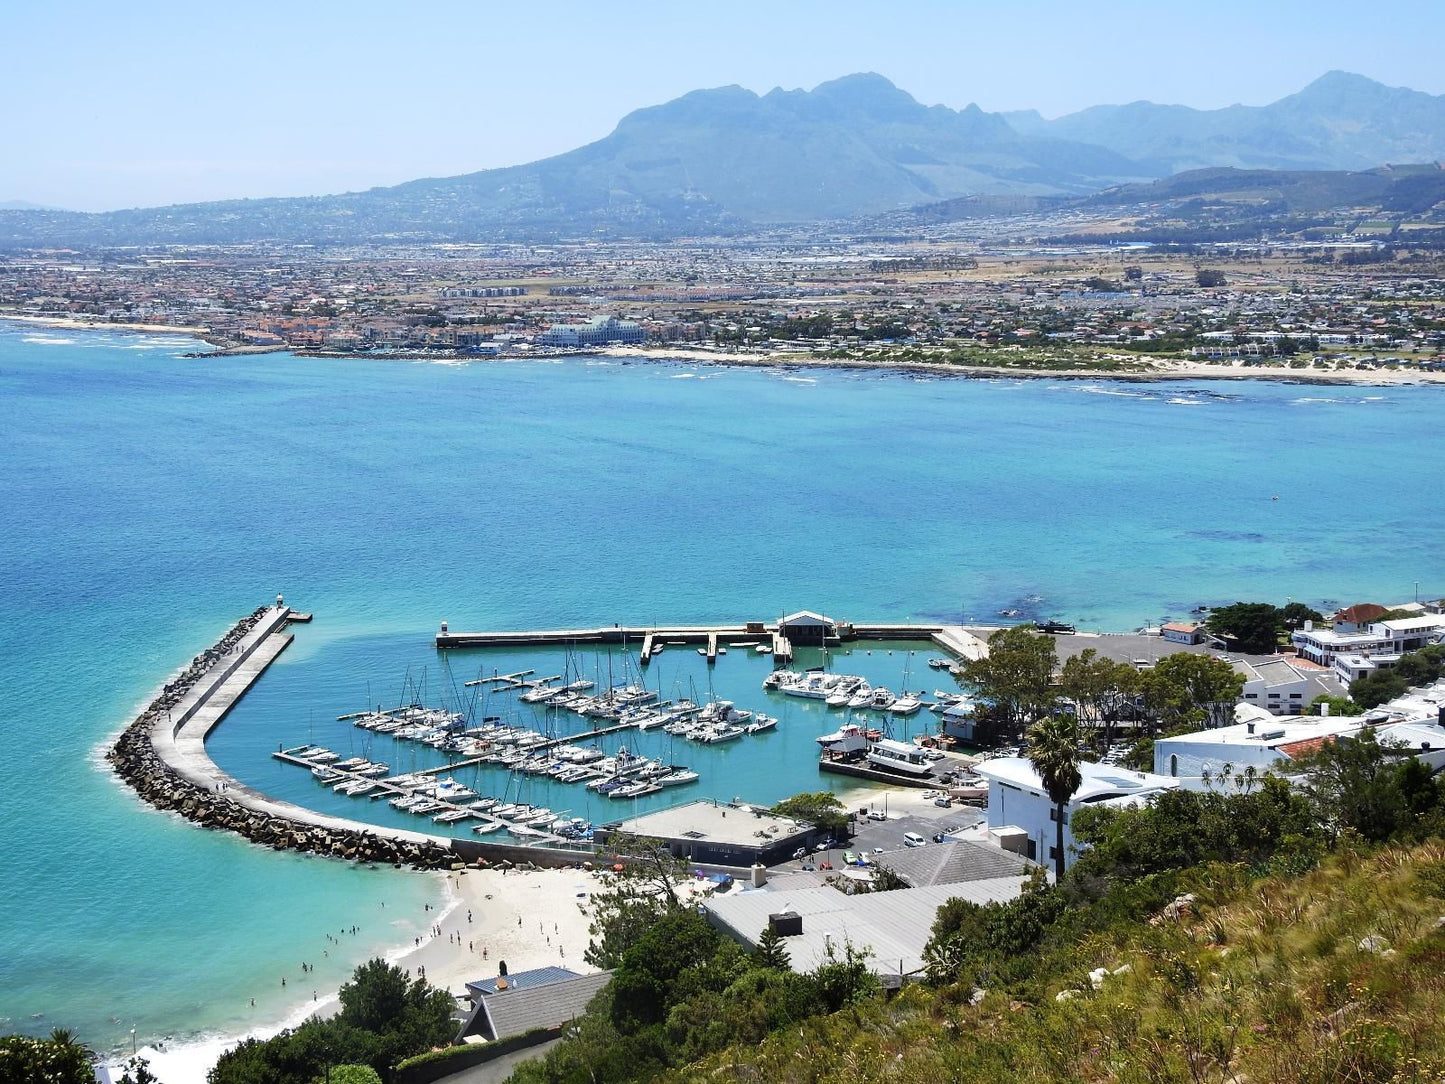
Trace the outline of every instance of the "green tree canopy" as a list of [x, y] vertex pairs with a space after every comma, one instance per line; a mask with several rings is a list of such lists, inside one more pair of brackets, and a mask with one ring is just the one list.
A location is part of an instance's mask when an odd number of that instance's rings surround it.
[[847, 834], [852, 821], [841, 801], [830, 792], [804, 792], [783, 800], [771, 809], [774, 814], [834, 832], [837, 835]]
[[608, 841], [621, 869], [608, 869], [600, 875], [600, 889], [592, 894], [589, 910], [591, 940], [583, 958], [595, 967], [606, 969], [618, 967], [627, 951], [656, 920], [684, 909], [676, 887], [689, 876], [687, 863], [678, 859], [658, 840], [619, 833]]
[[1227, 641], [1234, 650], [1252, 654], [1266, 654], [1275, 652], [1279, 645], [1279, 637], [1285, 626], [1284, 612], [1272, 604], [1238, 602], [1212, 610], [1205, 623], [1206, 629]]
[[1064, 661], [1061, 672], [1060, 687], [1062, 694], [1074, 703], [1080, 723], [1087, 727], [1102, 728], [1102, 736], [1105, 743], [1113, 738], [1113, 725], [1131, 705], [1141, 686], [1141, 675], [1133, 665], [1100, 656], [1095, 648], [1088, 648]]
[[1153, 668], [1141, 675], [1141, 685], [1147, 711], [1166, 729], [1188, 724], [1204, 723], [1216, 727], [1232, 722], [1234, 706], [1243, 694], [1244, 678], [1230, 664], [1212, 656], [1185, 652], [1176, 652], [1159, 660]]
[[1335, 831], [1349, 829], [1372, 841], [1383, 841], [1411, 826], [1439, 804], [1441, 796], [1427, 765], [1400, 748], [1381, 743], [1372, 728], [1324, 744], [1306, 763], [1305, 793], [1315, 805], [1321, 820]]
[[12, 1035], [0, 1037], [0, 1084], [93, 1084], [95, 1076], [92, 1061], [93, 1053], [67, 1036], [60, 1039], [38, 1039]]
[[1050, 713], [1053, 703], [1052, 678], [1058, 660], [1053, 637], [1039, 634], [1029, 624], [995, 631], [988, 639], [989, 653], [985, 658], [965, 662], [961, 678], [973, 686], [979, 696], [995, 705], [1003, 714], [1005, 726], [1013, 734], [1019, 734], [1033, 718]]

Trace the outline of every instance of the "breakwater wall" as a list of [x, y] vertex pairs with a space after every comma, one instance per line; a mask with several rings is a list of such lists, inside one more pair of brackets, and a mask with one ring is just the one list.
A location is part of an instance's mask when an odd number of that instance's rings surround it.
[[217, 643], [195, 657], [124, 730], [106, 756], [118, 774], [147, 803], [205, 827], [231, 831], [255, 843], [278, 850], [293, 850], [359, 862], [427, 870], [452, 869], [465, 862], [547, 866], [574, 865], [593, 858], [592, 852], [522, 847], [432, 836], [424, 833], [375, 826], [327, 815], [272, 798], [233, 779], [212, 762], [204, 749], [204, 738], [292, 638], [284, 629], [297, 615], [278, 602], [277, 606], [259, 608], [236, 623]]

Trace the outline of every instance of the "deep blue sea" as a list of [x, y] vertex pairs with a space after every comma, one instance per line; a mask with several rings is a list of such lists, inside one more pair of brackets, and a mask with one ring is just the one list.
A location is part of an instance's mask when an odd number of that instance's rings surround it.
[[[1118, 630], [1235, 599], [1390, 602], [1445, 592], [1438, 479], [1445, 388], [1316, 387], [1283, 383], [972, 380], [839, 370], [748, 369], [600, 359], [459, 364], [257, 356], [198, 360], [179, 356], [197, 345], [180, 337], [0, 328], [0, 820], [0, 1032], [71, 1026], [94, 1046], [239, 1030], [280, 1019], [293, 1005], [278, 979], [318, 956], [326, 932], [359, 924], [364, 932], [310, 981], [333, 988], [357, 957], [412, 939], [440, 890], [435, 879], [269, 852], [146, 809], [106, 773], [96, 754], [168, 677], [241, 615], [280, 593], [317, 617], [213, 737], [212, 754], [233, 773], [285, 796], [360, 815], [363, 809], [268, 757], [277, 744], [316, 740], [409, 767], [414, 752], [337, 722], [335, 715], [401, 699], [408, 681], [463, 707], [477, 673], [531, 667], [558, 673], [558, 653], [433, 651], [430, 638], [443, 618], [455, 629], [761, 619], [808, 607], [843, 619], [993, 621], [1001, 608]], [[766, 704], [757, 684], [767, 662], [735, 650], [711, 674], [692, 651], [665, 652], [646, 677], [669, 694], [711, 691], [785, 717], [778, 733], [718, 749], [674, 751], [705, 774], [694, 793], [766, 801], [819, 783], [810, 739], [830, 722], [814, 707]], [[834, 662], [890, 684], [932, 688], [932, 677], [905, 645], [873, 645], [871, 654]], [[527, 796], [592, 818], [613, 811], [575, 791]], [[475, 773], [489, 794], [515, 784]], [[579, 661], [595, 673], [610, 662], [594, 652]], [[643, 749], [668, 753], [658, 732]]]

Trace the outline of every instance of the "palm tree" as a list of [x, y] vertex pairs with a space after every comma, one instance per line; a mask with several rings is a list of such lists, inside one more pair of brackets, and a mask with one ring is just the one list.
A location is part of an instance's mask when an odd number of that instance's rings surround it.
[[1059, 714], [1035, 722], [1027, 731], [1025, 754], [1040, 778], [1044, 789], [1055, 806], [1056, 839], [1055, 858], [1056, 883], [1062, 880], [1065, 866], [1064, 833], [1067, 803], [1082, 783], [1080, 768], [1082, 758], [1079, 746], [1080, 733], [1076, 717]]

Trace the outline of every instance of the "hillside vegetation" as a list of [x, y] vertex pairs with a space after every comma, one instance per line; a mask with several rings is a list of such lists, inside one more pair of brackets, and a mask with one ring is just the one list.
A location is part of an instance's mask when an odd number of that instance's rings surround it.
[[1057, 885], [1038, 872], [1013, 902], [983, 906], [954, 898], [938, 909], [925, 954], [925, 979], [888, 996], [869, 973], [866, 946], [849, 944], [802, 975], [789, 970], [788, 939], [767, 933], [757, 951], [746, 955], [686, 907], [670, 905], [659, 893], [620, 895], [603, 927], [614, 978], [555, 1051], [517, 1069], [516, 1084], [582, 1084], [593, 1081], [732, 1081], [774, 1084], [892, 1081], [1077, 1081], [1284, 1082], [1445, 1080], [1445, 1038], [1436, 1025], [1445, 1003], [1445, 788], [1422, 763], [1365, 735], [1319, 749], [1298, 784], [1248, 770], [1201, 790], [1169, 791], [1141, 808], [1079, 810], [1072, 825], [1083, 852]]
[[1122, 924], [1086, 935], [1072, 950], [1043, 957], [1034, 975], [977, 999], [970, 985], [910, 988], [892, 1001], [871, 1000], [774, 1034], [752, 1048], [731, 1048], [663, 1078], [680, 1081], [765, 1081], [775, 1084], [892, 1081], [1273, 1081], [1433, 1081], [1445, 1079], [1445, 1038], [1438, 1025], [1445, 997], [1445, 844], [1432, 840], [1410, 845], [1392, 845], [1370, 856], [1348, 846], [1307, 874], [1258, 877], [1241, 865], [1210, 866], [1189, 878], [1193, 902], [1168, 908], [1152, 922]]

